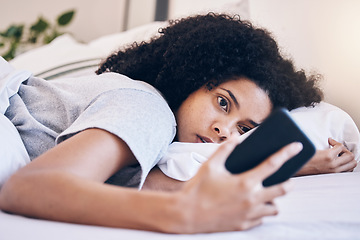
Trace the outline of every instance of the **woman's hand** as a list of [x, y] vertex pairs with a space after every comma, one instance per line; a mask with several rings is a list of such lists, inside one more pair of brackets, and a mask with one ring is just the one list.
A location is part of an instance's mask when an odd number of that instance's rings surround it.
[[233, 138], [226, 143], [221, 145], [209, 160], [202, 165], [195, 177], [185, 183], [183, 187], [178, 194], [178, 199], [181, 204], [178, 206], [181, 210], [184, 217], [184, 223], [182, 226], [186, 229], [181, 229], [180, 232], [191, 233], [242, 230], [248, 229], [258, 225], [262, 222], [262, 218], [266, 216], [276, 215], [278, 211], [272, 200], [283, 195], [288, 191], [288, 182], [269, 187], [263, 187], [262, 182], [273, 173], [287, 160], [298, 153], [302, 149], [301, 144], [297, 143], [290, 144], [271, 156], [257, 167], [242, 174], [234, 175], [229, 172], [225, 169], [224, 163], [227, 157], [238, 143], [237, 138]]
[[344, 145], [330, 138], [329, 137], [328, 141], [331, 148], [324, 150], [318, 150], [312, 159], [296, 174], [297, 176], [315, 174], [332, 173], [347, 172], [351, 172], [357, 165], [355, 158], [353, 153], [348, 150]]

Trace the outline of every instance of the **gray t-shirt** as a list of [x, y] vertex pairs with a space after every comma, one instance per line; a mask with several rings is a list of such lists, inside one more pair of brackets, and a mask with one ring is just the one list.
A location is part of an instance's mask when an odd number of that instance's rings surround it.
[[100, 75], [93, 75], [70, 79], [63, 79], [48, 81], [35, 77], [31, 77], [22, 84], [17, 94], [10, 98], [10, 105], [5, 114], [17, 128], [31, 159], [33, 159], [64, 140], [81, 131], [90, 128], [99, 128], [111, 132], [126, 142], [139, 162], [142, 169], [130, 167], [120, 171], [107, 181], [111, 183], [127, 186], [141, 186], [149, 171], [160, 159], [175, 136], [176, 124], [174, 116], [163, 97], [151, 86], [141, 81], [137, 81], [116, 73], [105, 73]]

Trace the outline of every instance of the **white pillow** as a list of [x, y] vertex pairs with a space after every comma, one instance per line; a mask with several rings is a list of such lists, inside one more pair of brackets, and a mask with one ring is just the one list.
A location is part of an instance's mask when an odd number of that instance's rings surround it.
[[30, 159], [23, 143], [17, 130], [10, 120], [6, 118], [3, 114], [0, 114], [0, 188], [11, 175], [20, 168], [24, 166], [30, 162]]
[[330, 137], [346, 146], [350, 151], [354, 153], [356, 161], [360, 161], [360, 136], [358, 128], [351, 117], [343, 110], [328, 103], [322, 102], [313, 107], [303, 107], [291, 111], [291, 115], [298, 124], [313, 142], [315, 144], [316, 148], [320, 150], [329, 148], [328, 139]]

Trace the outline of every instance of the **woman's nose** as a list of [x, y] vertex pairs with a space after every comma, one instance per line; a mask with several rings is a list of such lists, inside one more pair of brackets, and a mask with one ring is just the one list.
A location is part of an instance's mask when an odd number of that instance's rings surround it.
[[213, 128], [219, 138], [219, 141], [222, 142], [226, 140], [230, 137], [231, 133], [230, 129], [229, 127], [218, 124], [213, 127]]

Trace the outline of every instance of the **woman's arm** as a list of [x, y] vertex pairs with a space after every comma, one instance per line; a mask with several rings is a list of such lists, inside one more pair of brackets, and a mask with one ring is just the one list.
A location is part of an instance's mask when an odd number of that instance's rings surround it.
[[344, 145], [330, 138], [329, 137], [328, 141], [331, 148], [324, 150], [318, 150], [312, 159], [296, 174], [297, 176], [315, 174], [332, 173], [347, 172], [351, 172], [357, 165], [355, 158], [353, 153], [348, 150]]
[[172, 192], [144, 191], [108, 185], [103, 183], [108, 177], [121, 168], [135, 163], [134, 157], [125, 143], [114, 135], [102, 130], [92, 129], [81, 132], [60, 144], [35, 160], [12, 176], [0, 191], [0, 209], [7, 211], [28, 216], [67, 222], [157, 231], [175, 233], [186, 233], [209, 232], [239, 230], [247, 229], [260, 224], [263, 217], [277, 214], [276, 208], [272, 203], [275, 198], [286, 193], [286, 183], [266, 188], [262, 187], [262, 181], [274, 172], [288, 159], [300, 150], [299, 146], [293, 144], [284, 148], [270, 157], [258, 167], [239, 175], [232, 175], [224, 167], [225, 160], [238, 142], [235, 138], [222, 145], [214, 155], [205, 163], [201, 167], [196, 176], [184, 184], [180, 190]]
[[[159, 194], [144, 193], [140, 194], [136, 189], [122, 188], [102, 183], [120, 168], [137, 163], [135, 158], [125, 143], [117, 137], [105, 131], [97, 129], [90, 129], [79, 133], [55, 147], [36, 159], [13, 175], [0, 191], [0, 209], [27, 216], [60, 221], [96, 225], [143, 229], [162, 230], [153, 219], [156, 215], [153, 211], [167, 215], [161, 211], [169, 200], [166, 196]], [[166, 224], [164, 220], [163, 224], [165, 229]]]
[[154, 167], [150, 172], [146, 179], [142, 188], [142, 190], [152, 190], [169, 191], [173, 191], [178, 190], [182, 187], [185, 182], [174, 179], [167, 176], [157, 167]]

